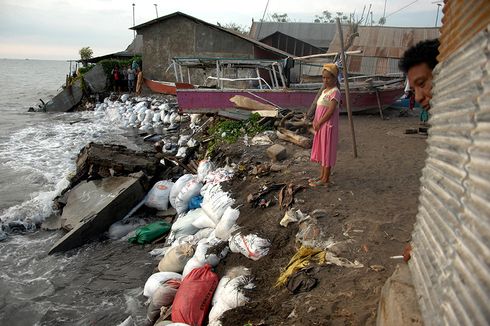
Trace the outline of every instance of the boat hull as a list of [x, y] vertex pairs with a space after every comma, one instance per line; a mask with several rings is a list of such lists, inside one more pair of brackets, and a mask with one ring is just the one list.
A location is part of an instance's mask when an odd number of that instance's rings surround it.
[[145, 84], [152, 92], [171, 95], [176, 95], [176, 90], [179, 89], [193, 89], [194, 85], [186, 83], [179, 83], [159, 81], [156, 81], [148, 79], [144, 79]]
[[[228, 89], [223, 90], [209, 89], [177, 89], [177, 100], [181, 111], [189, 113], [198, 113], [215, 112], [235, 107], [230, 100], [233, 96], [238, 95], [245, 96], [263, 103], [272, 104], [282, 108], [298, 111], [307, 111], [315, 98], [318, 90], [250, 90]], [[353, 112], [358, 112], [378, 109], [378, 104], [375, 91], [363, 90], [355, 90], [350, 92], [351, 107]], [[398, 99], [403, 93], [403, 87], [398, 88], [390, 88], [379, 91], [381, 105], [383, 109], [387, 107]], [[344, 92], [343, 94], [343, 103], [346, 103]], [[342, 111], [346, 111], [344, 104]]]

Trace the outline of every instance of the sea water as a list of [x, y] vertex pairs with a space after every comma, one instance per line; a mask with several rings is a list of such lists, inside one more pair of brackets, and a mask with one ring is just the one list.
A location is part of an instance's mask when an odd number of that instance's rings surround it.
[[[53, 213], [52, 200], [68, 183], [67, 178], [75, 169], [75, 157], [88, 142], [115, 143], [138, 149], [119, 126], [91, 112], [65, 113], [53, 113], [27, 112], [29, 107], [37, 107], [40, 98], [46, 102], [59, 92], [69, 70], [69, 63], [62, 61], [23, 60], [0, 59], [3, 73], [0, 90], [0, 221], [4, 226], [14, 222], [25, 227], [16, 233], [10, 233], [6, 240], [0, 242], [0, 325], [114, 325], [125, 318], [133, 309], [128, 306], [139, 290], [134, 284], [144, 285], [144, 281], [131, 265], [138, 261], [144, 265], [145, 252], [133, 259], [124, 253], [125, 245], [105, 244], [88, 245], [67, 254], [47, 255], [49, 248], [63, 235], [63, 231], [51, 232], [39, 230], [34, 227]], [[122, 262], [118, 253], [128, 260]]]

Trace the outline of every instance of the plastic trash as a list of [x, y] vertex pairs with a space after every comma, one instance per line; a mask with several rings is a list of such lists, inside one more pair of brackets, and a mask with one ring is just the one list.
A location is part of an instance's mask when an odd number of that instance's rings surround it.
[[[107, 233], [109, 238], [113, 240], [120, 239], [125, 236], [132, 231], [147, 223], [143, 220], [138, 218], [127, 218], [129, 219], [124, 219], [114, 223], [110, 226]], [[1, 230], [0, 232], [0, 242], [1, 240]]]

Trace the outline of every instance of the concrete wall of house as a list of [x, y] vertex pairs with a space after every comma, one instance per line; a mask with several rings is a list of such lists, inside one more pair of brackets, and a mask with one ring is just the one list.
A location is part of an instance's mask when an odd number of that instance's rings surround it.
[[[170, 64], [173, 57], [214, 57], [237, 58], [254, 58], [254, 46], [250, 42], [228, 33], [184, 17], [176, 16], [141, 29], [137, 32], [143, 35], [143, 75], [147, 78], [157, 80], [175, 81], [175, 75], [173, 67], [166, 71]], [[202, 84], [207, 75], [214, 74], [215, 71], [205, 73], [201, 70], [195, 69], [190, 70], [192, 82], [198, 84]], [[183, 69], [182, 74], [186, 83], [188, 74], [186, 69]]]
[[409, 264], [425, 325], [488, 325], [490, 321], [490, 117], [490, 24], [441, 62], [434, 71], [434, 83], [428, 144], [428, 156], [421, 180], [420, 204], [413, 235], [413, 253]]

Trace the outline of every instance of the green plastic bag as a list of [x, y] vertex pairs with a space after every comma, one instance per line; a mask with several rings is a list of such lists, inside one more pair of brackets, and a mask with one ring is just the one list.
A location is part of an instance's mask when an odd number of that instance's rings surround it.
[[171, 224], [164, 221], [161, 221], [153, 223], [138, 228], [135, 232], [135, 236], [128, 239], [128, 243], [136, 243], [143, 244], [150, 243], [156, 239], [160, 237], [166, 233], [171, 229]]

